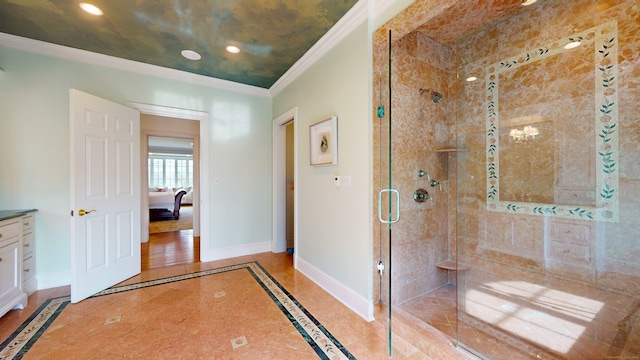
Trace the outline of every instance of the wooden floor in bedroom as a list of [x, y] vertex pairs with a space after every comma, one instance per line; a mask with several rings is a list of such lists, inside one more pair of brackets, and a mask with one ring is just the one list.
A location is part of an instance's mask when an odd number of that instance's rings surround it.
[[149, 233], [149, 241], [141, 244], [141, 271], [157, 268], [175, 265], [190, 264], [199, 262], [200, 256], [200, 237], [193, 237], [193, 230], [182, 230], [170, 232]]

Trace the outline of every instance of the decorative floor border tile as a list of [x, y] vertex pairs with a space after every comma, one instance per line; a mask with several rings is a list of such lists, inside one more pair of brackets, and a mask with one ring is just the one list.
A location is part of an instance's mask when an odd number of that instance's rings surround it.
[[[98, 297], [186, 280], [243, 269], [247, 270], [260, 285], [321, 359], [355, 359], [355, 357], [284, 288], [257, 262], [246, 263], [148, 281], [109, 288], [91, 296]], [[8, 338], [0, 346], [0, 360], [17, 360], [22, 358], [45, 331], [70, 302], [70, 296], [49, 299], [43, 304]]]

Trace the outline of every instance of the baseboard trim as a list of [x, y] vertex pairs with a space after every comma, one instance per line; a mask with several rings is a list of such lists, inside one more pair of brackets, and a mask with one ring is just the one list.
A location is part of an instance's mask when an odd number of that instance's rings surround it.
[[70, 271], [63, 271], [52, 273], [40, 274], [36, 275], [37, 290], [41, 290], [53, 288], [63, 286], [69, 286], [71, 276]]
[[258, 253], [271, 252], [271, 248], [272, 244], [270, 241], [264, 242], [248, 244], [224, 248], [212, 249], [205, 253], [201, 250], [201, 261], [203, 262], [221, 260], [237, 257], [258, 254]]
[[297, 261], [297, 270], [306, 276], [346, 306], [367, 321], [375, 321], [373, 307], [373, 303], [355, 292], [351, 289], [315, 267], [298, 256]]
[[34, 276], [27, 280], [23, 281], [23, 291], [29, 295], [29, 296], [38, 290], [37, 281], [36, 277]]

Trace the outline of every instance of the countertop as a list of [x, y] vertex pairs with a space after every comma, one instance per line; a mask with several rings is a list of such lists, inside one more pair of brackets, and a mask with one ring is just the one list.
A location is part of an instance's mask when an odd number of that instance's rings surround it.
[[28, 213], [37, 211], [37, 209], [26, 209], [24, 210], [0, 210], [0, 221], [22, 216]]

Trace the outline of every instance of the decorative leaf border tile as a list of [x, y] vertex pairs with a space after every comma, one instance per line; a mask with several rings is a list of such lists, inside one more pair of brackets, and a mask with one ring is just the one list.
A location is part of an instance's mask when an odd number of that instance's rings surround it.
[[[493, 211], [602, 221], [617, 222], [619, 218], [619, 198], [618, 99], [618, 30], [616, 21], [612, 21], [571, 36], [563, 41], [556, 42], [549, 48], [542, 48], [515, 56], [506, 60], [491, 65], [486, 69], [486, 173], [487, 209]], [[595, 103], [595, 127], [596, 191], [596, 206], [583, 206], [499, 201], [499, 153], [498, 74], [565, 51], [563, 47], [566, 42], [581, 41], [582, 45], [592, 45], [594, 49], [594, 68], [596, 81], [594, 85]]]
[[[284, 288], [257, 262], [251, 262], [176, 276], [109, 288], [94, 295], [90, 298], [103, 296], [191, 279], [232, 271], [246, 269], [265, 291], [321, 359], [355, 359], [355, 357]], [[70, 302], [69, 296], [49, 299], [42, 305], [8, 338], [0, 346], [0, 360], [14, 360], [21, 359]]]

